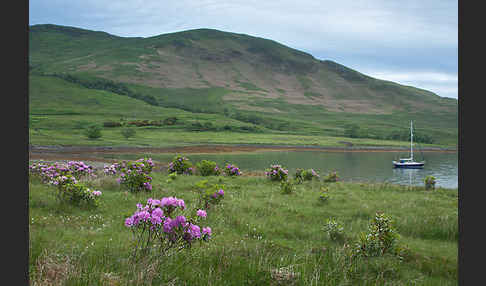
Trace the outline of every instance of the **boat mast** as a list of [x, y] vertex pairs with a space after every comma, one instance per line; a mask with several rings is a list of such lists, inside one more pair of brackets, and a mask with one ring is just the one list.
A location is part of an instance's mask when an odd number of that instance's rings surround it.
[[411, 158], [413, 162], [413, 135], [412, 128], [413, 130], [412, 124], [412, 120], [411, 122], [411, 128], [410, 126], [411, 138], [410, 136], [411, 140], [410, 144], [411, 148]]

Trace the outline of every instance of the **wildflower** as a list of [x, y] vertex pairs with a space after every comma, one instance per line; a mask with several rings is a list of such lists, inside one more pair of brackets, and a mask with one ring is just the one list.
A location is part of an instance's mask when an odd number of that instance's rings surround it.
[[134, 221], [133, 217], [129, 217], [127, 218], [126, 218], [125, 222], [125, 226], [128, 227], [132, 227], [134, 223]]
[[162, 209], [161, 208], [157, 208], [153, 210], [152, 214], [153, 218], [155, 216], [161, 218], [162, 218], [164, 214]]
[[207, 212], [203, 210], [199, 209], [197, 212], [197, 216], [205, 218], [207, 217]]
[[196, 238], [200, 238], [201, 236], [200, 227], [196, 225], [192, 224], [190, 224], [189, 227], [189, 232], [192, 236], [191, 238], [195, 237]]
[[209, 227], [204, 227], [202, 231], [202, 234], [205, 235], [211, 236], [211, 228]]

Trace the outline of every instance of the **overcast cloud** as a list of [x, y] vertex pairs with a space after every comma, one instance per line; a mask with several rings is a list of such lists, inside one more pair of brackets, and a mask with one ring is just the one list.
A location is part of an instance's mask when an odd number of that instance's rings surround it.
[[121, 1], [92, 0], [29, 0], [29, 24], [56, 24], [106, 32], [123, 37], [149, 37], [167, 33], [200, 28], [210, 28], [271, 39], [293, 48], [307, 52], [321, 60], [332, 60], [370, 76], [429, 90], [443, 97], [458, 98], [458, 2], [445, 0], [418, 1], [354, 0], [324, 1], [303, 0], [299, 1], [213, 0], [128, 0]]

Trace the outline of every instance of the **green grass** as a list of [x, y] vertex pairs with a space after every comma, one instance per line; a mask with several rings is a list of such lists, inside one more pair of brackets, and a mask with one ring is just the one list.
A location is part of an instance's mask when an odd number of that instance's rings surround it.
[[[34, 283], [51, 279], [69, 285], [157, 285], [175, 283], [171, 285], [276, 285], [271, 273], [274, 269], [291, 266], [298, 275], [294, 285], [411, 285], [457, 285], [458, 199], [457, 190], [438, 189], [434, 191], [425, 191], [423, 187], [410, 188], [387, 184], [378, 184], [305, 182], [289, 195], [281, 194], [278, 183], [273, 183], [260, 176], [231, 178], [221, 177], [180, 176], [171, 183], [166, 182], [167, 173], [152, 173], [154, 189], [151, 193], [128, 194], [116, 184], [114, 177], [100, 177], [85, 183], [103, 192], [101, 205], [95, 209], [63, 205], [55, 200], [55, 188], [42, 184], [34, 178], [29, 179], [29, 276]], [[222, 204], [209, 211], [206, 223], [213, 231], [213, 237], [209, 244], [196, 245], [190, 250], [173, 257], [158, 257], [151, 262], [132, 263], [128, 258], [131, 253], [130, 232], [123, 224], [125, 218], [133, 213], [136, 203], [145, 203], [148, 197], [176, 196], [185, 200], [189, 212], [194, 210], [198, 195], [193, 185], [203, 179], [225, 184], [225, 196]], [[365, 259], [348, 260], [342, 245], [353, 246], [359, 233], [366, 230], [370, 220], [377, 211], [383, 211], [392, 217], [400, 236], [399, 243], [410, 248], [410, 254], [403, 261], [392, 255]], [[344, 241], [331, 241], [322, 229], [326, 219], [331, 217], [341, 220], [344, 226]], [[323, 203], [317, 200], [321, 187], [329, 187], [330, 199]]]

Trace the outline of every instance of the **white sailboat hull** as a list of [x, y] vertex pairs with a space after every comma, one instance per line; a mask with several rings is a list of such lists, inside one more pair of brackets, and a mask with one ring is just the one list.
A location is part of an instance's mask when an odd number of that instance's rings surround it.
[[425, 161], [418, 162], [414, 161], [413, 156], [413, 124], [411, 120], [410, 125], [410, 158], [401, 158], [397, 161], [392, 161], [395, 168], [423, 168], [425, 163]]
[[425, 161], [421, 162], [407, 162], [393, 161], [393, 164], [395, 168], [423, 168], [425, 163]]

